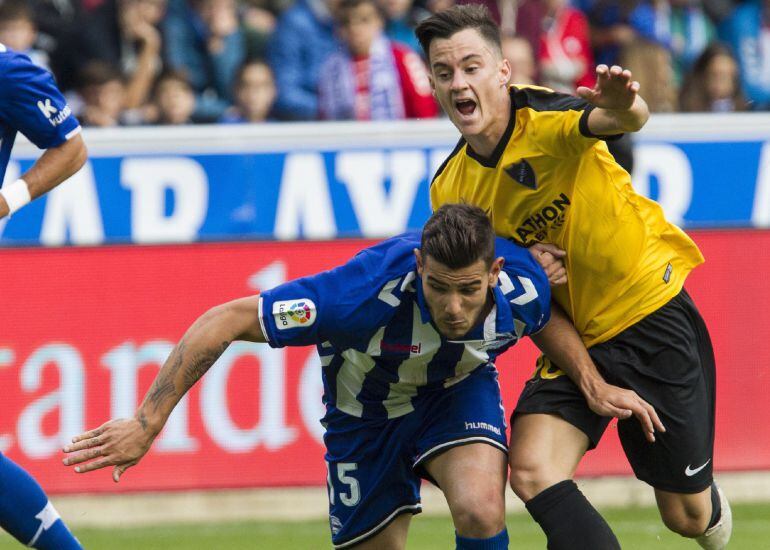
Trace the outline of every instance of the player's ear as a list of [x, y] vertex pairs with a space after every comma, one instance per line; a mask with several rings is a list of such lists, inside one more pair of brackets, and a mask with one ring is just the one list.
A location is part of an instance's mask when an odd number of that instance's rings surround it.
[[497, 285], [499, 275], [501, 271], [504, 264], [504, 257], [497, 257], [492, 263], [490, 267], [489, 274], [489, 285], [493, 287]]
[[509, 82], [512, 72], [510, 64], [507, 59], [503, 58], [501, 61], [500, 68], [499, 81], [502, 86], [507, 86]]
[[416, 259], [417, 266], [417, 270], [419, 275], [422, 276], [424, 267], [423, 260], [420, 249], [415, 248], [413, 251]]

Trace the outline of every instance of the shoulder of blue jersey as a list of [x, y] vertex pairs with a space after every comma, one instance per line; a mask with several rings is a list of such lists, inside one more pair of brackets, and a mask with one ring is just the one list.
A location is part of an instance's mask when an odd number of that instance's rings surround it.
[[333, 269], [286, 283], [263, 293], [264, 308], [262, 316], [272, 315], [276, 330], [267, 330], [274, 344], [287, 345], [303, 345], [329, 339], [344, 347], [351, 347], [362, 341], [367, 341], [373, 331], [386, 324], [401, 301], [404, 293], [411, 288], [405, 279], [409, 276], [414, 277], [415, 262], [413, 251], [419, 244], [419, 233], [407, 233], [389, 239], [362, 250], [346, 263]]
[[544, 278], [545, 274], [528, 249], [507, 239], [497, 237], [495, 241], [495, 251], [497, 257], [503, 257], [505, 261], [504, 270], [524, 270], [540, 274], [541, 271]]
[[525, 324], [517, 324], [517, 335], [530, 334], [538, 331], [550, 317], [550, 302], [551, 298], [550, 285], [546, 274], [531, 254], [528, 249], [501, 238], [496, 238], [496, 253], [498, 257], [503, 257], [505, 261], [499, 280], [499, 286], [510, 305], [514, 317]]
[[348, 269], [333, 270], [342, 280], [336, 281], [335, 287], [341, 284], [349, 291], [349, 295], [343, 299], [356, 310], [350, 313], [354, 316], [371, 316], [373, 321], [383, 315], [387, 317], [389, 308], [399, 305], [403, 292], [407, 290], [407, 285], [403, 283], [404, 278], [414, 273], [416, 268], [416, 262], [413, 251], [420, 246], [420, 232], [410, 232], [393, 237], [360, 251], [347, 265]]
[[32, 65], [37, 67], [28, 56], [20, 52], [11, 49], [0, 43], [0, 61], [4, 64], [17, 64]]
[[388, 239], [360, 251], [354, 259], [363, 263], [372, 285], [376, 287], [379, 282], [383, 284], [397, 276], [401, 276], [415, 269], [416, 265], [413, 249], [421, 247], [421, 231], [413, 231], [404, 233]]

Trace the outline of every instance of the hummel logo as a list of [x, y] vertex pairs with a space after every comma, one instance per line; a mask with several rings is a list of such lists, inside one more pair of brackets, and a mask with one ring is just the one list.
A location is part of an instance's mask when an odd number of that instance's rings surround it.
[[388, 343], [384, 341], [380, 342], [381, 351], [385, 352], [400, 353], [406, 353], [419, 354], [421, 351], [421, 342], [415, 345], [409, 344]]
[[44, 103], [41, 99], [37, 103], [38, 107], [45, 117], [50, 119], [52, 115], [55, 115], [59, 110], [51, 104], [51, 99], [47, 97]]
[[465, 429], [467, 430], [482, 429], [491, 431], [498, 435], [501, 435], [501, 431], [499, 427], [493, 425], [485, 422], [469, 422], [465, 421]]
[[694, 469], [691, 469], [689, 464], [686, 468], [685, 471], [685, 475], [689, 477], [693, 476], [702, 470], [708, 465], [711, 460], [712, 459], [708, 459], [703, 465]]

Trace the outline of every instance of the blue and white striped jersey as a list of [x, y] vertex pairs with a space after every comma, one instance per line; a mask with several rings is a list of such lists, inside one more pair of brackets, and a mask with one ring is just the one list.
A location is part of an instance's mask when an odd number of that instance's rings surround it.
[[421, 233], [402, 234], [360, 252], [346, 264], [331, 270], [283, 284], [261, 294], [259, 313], [262, 330], [271, 346], [276, 347], [316, 344], [323, 367], [324, 399], [329, 413], [335, 409], [361, 418], [393, 418], [412, 412], [415, 400], [424, 393], [450, 386], [478, 367], [489, 363], [524, 336], [539, 331], [550, 317], [550, 290], [546, 275], [527, 250], [503, 239], [496, 239], [496, 254], [506, 259], [497, 286], [493, 289], [495, 304], [485, 321], [460, 340], [447, 340], [434, 327], [425, 301], [413, 251], [420, 246]]
[[32, 142], [41, 149], [46, 149], [60, 145], [80, 130], [80, 126], [63, 96], [58, 89], [51, 74], [46, 70], [36, 65], [25, 55], [13, 51], [0, 44], [0, 186], [2, 184], [17, 132], [21, 132]]

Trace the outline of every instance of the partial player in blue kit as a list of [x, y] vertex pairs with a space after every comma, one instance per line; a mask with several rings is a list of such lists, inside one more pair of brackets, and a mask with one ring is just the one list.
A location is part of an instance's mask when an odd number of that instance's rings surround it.
[[33, 64], [27, 56], [13, 51], [0, 44], [0, 184], [3, 181], [17, 133], [23, 133], [33, 144], [46, 151], [20, 179], [4, 184], [0, 190], [0, 219], [14, 212], [32, 200], [47, 192], [79, 170], [86, 161], [87, 150], [80, 134], [81, 128], [66, 101], [57, 88], [52, 76], [48, 71]]
[[[292, 282], [263, 293], [259, 305], [262, 331], [271, 347], [317, 343], [322, 365], [327, 413], [324, 418], [332, 539], [336, 548], [349, 548], [375, 537], [403, 514], [392, 533], [372, 543], [374, 547], [405, 540], [409, 516], [420, 512], [420, 478], [428, 479], [444, 490], [455, 520], [459, 548], [475, 548], [474, 543], [499, 544], [488, 548], [507, 548], [500, 481], [505, 481], [505, 467], [499, 463], [499, 456], [507, 451], [506, 427], [494, 359], [522, 337], [540, 330], [550, 317], [550, 290], [546, 275], [527, 250], [499, 238], [483, 262], [470, 245], [464, 254], [434, 248], [430, 237], [446, 230], [462, 233], [454, 223], [488, 224], [480, 209], [477, 218], [447, 215], [446, 210], [426, 226], [427, 242], [422, 245], [420, 233], [403, 234], [359, 253], [351, 262], [330, 272]], [[479, 310], [463, 304], [463, 298], [480, 291]], [[476, 279], [465, 274], [469, 257], [479, 262]], [[445, 292], [457, 292], [457, 303], [445, 303]], [[436, 255], [444, 267], [435, 272]], [[479, 280], [488, 276], [488, 288]]]
[[193, 324], [165, 362], [133, 419], [116, 419], [74, 438], [64, 462], [82, 473], [112, 465], [115, 482], [147, 452], [179, 400], [235, 339], [267, 343], [274, 347], [316, 344], [321, 359], [324, 392], [330, 523], [335, 548], [404, 549], [410, 518], [421, 510], [419, 489], [421, 477], [432, 481], [444, 492], [455, 524], [457, 548], [495, 550], [508, 548], [504, 503], [507, 468], [506, 427], [494, 358], [528, 334], [550, 354], [579, 347], [580, 339], [559, 309], [552, 310], [548, 277], [528, 250], [496, 237], [483, 210], [469, 205], [445, 205], [434, 213], [421, 233], [406, 233], [366, 249], [340, 267], [213, 308]]
[[[39, 147], [46, 150], [30, 169], [18, 179], [0, 187], [0, 219], [12, 214], [31, 200], [45, 193], [75, 173], [86, 161], [86, 149], [80, 134], [80, 125], [74, 117], [48, 71], [33, 64], [27, 56], [11, 51], [0, 43], [0, 183], [3, 181], [16, 135], [19, 131]], [[82, 548], [63, 522], [43, 491], [30, 475], [8, 458], [0, 454], [0, 526], [22, 543], [33, 548], [69, 550]]]

